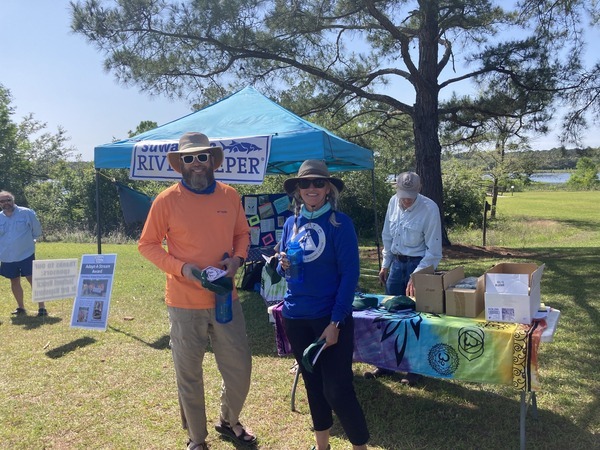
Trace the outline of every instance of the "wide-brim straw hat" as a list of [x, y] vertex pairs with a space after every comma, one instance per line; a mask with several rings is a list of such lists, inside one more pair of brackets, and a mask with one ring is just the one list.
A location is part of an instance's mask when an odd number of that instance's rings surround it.
[[181, 155], [203, 153], [210, 153], [214, 160], [214, 170], [218, 169], [222, 163], [224, 158], [223, 147], [211, 145], [209, 139], [205, 134], [196, 132], [187, 132], [180, 139], [178, 149], [177, 151], [168, 152], [168, 160], [170, 165], [176, 172], [181, 173]]
[[296, 177], [288, 179], [284, 181], [284, 190], [290, 195], [294, 194], [298, 181], [305, 178], [310, 179], [326, 179], [334, 185], [340, 193], [344, 188], [344, 182], [338, 178], [331, 177], [328, 169], [324, 161], [320, 160], [306, 160], [300, 167]]

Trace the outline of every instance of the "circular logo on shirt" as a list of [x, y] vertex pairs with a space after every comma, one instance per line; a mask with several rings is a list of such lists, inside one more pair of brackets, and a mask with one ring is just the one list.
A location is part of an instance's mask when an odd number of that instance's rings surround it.
[[300, 227], [296, 239], [304, 250], [304, 262], [310, 262], [315, 260], [322, 254], [326, 244], [326, 239], [324, 230], [320, 225], [312, 222], [310, 222]]

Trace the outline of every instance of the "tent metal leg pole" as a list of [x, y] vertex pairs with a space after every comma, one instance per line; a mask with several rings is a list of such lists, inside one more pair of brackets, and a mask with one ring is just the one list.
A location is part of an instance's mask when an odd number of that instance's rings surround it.
[[380, 231], [378, 222], [376, 205], [377, 205], [376, 199], [375, 180], [375, 173], [374, 168], [371, 172], [372, 189], [373, 203], [374, 218], [375, 228], [375, 235], [377, 251], [378, 259], [378, 266], [381, 270], [381, 255], [380, 248], [379, 235]]
[[101, 218], [100, 209], [100, 189], [99, 185], [100, 179], [100, 174], [99, 169], [96, 169], [95, 175], [96, 193], [95, 191], [96, 197], [96, 207], [97, 229], [97, 253], [102, 255], [101, 244], [101, 221], [100, 216]]

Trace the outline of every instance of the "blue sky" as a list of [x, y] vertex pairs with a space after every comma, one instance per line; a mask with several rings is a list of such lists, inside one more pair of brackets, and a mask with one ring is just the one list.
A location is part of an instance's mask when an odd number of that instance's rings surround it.
[[[36, 119], [46, 123], [49, 131], [55, 132], [60, 125], [71, 138], [70, 143], [85, 161], [92, 161], [94, 146], [110, 142], [115, 138], [122, 139], [143, 120], [151, 120], [161, 125], [191, 113], [190, 105], [184, 101], [173, 101], [163, 97], [151, 97], [134, 87], [126, 87], [118, 84], [112, 75], [105, 72], [102, 66], [102, 55], [79, 35], [70, 33], [69, 2], [61, 0], [3, 0], [0, 21], [0, 83], [11, 92], [13, 100], [12, 105], [16, 110], [13, 121], [18, 122], [29, 113], [33, 113]], [[559, 145], [557, 137], [552, 135], [532, 141], [533, 148], [544, 149]], [[600, 129], [595, 127], [589, 131], [585, 145], [600, 146]]]
[[191, 107], [185, 101], [175, 102], [165, 98], [152, 98], [135, 87], [127, 87], [117, 84], [113, 76], [105, 72], [102, 66], [102, 55], [81, 36], [70, 33], [69, 1], [60, 0], [2, 0], [0, 16], [0, 83], [12, 93], [12, 105], [16, 110], [13, 121], [18, 122], [29, 113], [33, 113], [36, 119], [47, 123], [49, 131], [56, 132], [58, 126], [63, 127], [71, 138], [70, 144], [75, 147], [85, 161], [93, 160], [93, 147], [110, 142], [115, 138], [126, 138], [129, 130], [134, 130], [142, 120], [152, 120], [161, 125], [190, 113]]

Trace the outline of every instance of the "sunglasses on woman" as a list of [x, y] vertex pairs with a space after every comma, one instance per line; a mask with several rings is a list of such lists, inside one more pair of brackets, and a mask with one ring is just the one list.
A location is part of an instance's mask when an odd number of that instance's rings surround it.
[[182, 161], [186, 164], [191, 164], [195, 157], [200, 163], [204, 163], [208, 161], [210, 156], [208, 153], [198, 153], [200, 154], [192, 155], [185, 155], [181, 157]]
[[311, 183], [314, 188], [324, 188], [326, 185], [327, 180], [323, 179], [302, 179], [298, 181], [298, 186], [302, 189], [308, 189], [311, 185]]

